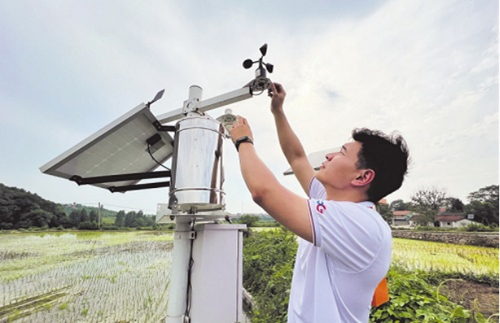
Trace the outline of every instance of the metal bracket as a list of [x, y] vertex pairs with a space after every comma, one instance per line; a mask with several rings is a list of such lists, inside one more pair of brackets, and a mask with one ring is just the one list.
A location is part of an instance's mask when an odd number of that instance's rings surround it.
[[74, 175], [68, 179], [75, 182], [79, 185], [96, 184], [106, 183], [111, 182], [117, 182], [133, 180], [151, 179], [156, 178], [167, 177], [171, 177], [171, 171], [170, 170], [166, 171], [149, 172], [137, 173], [132, 173], [116, 175], [99, 176], [91, 177], [86, 177], [84, 178], [78, 175]]
[[188, 100], [184, 101], [183, 107], [182, 109], [184, 114], [187, 114], [193, 112], [198, 112], [200, 108], [200, 101], [197, 99], [191, 99], [193, 100]]
[[147, 189], [164, 187], [168, 187], [170, 186], [170, 182], [168, 181], [166, 182], [160, 182], [141, 184], [130, 185], [120, 186], [112, 186], [107, 189], [112, 193], [119, 192], [125, 192], [130, 191]]
[[159, 131], [170, 132], [174, 132], [176, 131], [176, 127], [175, 126], [163, 125], [158, 121], [154, 121], [156, 122], [153, 122], [153, 126]]
[[191, 231], [185, 232], [185, 231], [183, 232], [174, 232], [174, 239], [177, 240], [192, 240], [196, 239], [196, 231]]

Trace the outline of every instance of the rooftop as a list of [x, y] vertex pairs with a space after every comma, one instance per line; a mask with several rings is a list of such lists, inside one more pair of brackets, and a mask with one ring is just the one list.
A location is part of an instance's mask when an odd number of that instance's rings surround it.
[[454, 214], [452, 215], [440, 215], [435, 218], [436, 221], [447, 222], [456, 222], [465, 219], [465, 216], [461, 214]]

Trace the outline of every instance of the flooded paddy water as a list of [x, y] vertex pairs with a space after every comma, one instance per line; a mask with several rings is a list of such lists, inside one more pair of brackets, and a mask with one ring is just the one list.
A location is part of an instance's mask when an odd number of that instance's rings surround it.
[[0, 234], [0, 321], [31, 322], [160, 322], [166, 315], [166, 307], [168, 299], [168, 287], [172, 253], [172, 232], [76, 232], [18, 233]]

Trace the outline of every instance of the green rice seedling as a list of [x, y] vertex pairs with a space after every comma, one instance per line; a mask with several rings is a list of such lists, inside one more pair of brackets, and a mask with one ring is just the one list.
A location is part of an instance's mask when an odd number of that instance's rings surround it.
[[[68, 321], [73, 322], [84, 320], [90, 322], [113, 321], [147, 321], [159, 321], [165, 314], [168, 296], [164, 288], [169, 279], [172, 234], [151, 234], [138, 231], [112, 233], [90, 232], [55, 234], [24, 234], [20, 235], [8, 234], [0, 236], [0, 242], [6, 251], [3, 255], [5, 260], [0, 262], [0, 308], [23, 299], [54, 292], [65, 287], [65, 295], [58, 300], [55, 306], [41, 308], [25, 319], [29, 321], [44, 322]], [[18, 314], [12, 310], [0, 317], [0, 321], [4, 318], [17, 318]]]
[[410, 270], [420, 270], [428, 272], [439, 272], [443, 274], [458, 274], [478, 278], [486, 276], [498, 280], [499, 268], [498, 248], [491, 248], [441, 243], [424, 241], [401, 239], [393, 239], [392, 264]]

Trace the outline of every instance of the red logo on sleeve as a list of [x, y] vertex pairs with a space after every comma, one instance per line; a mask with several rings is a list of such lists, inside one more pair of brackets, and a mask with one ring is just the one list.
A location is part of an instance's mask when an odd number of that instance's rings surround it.
[[326, 206], [325, 206], [323, 201], [317, 201], [317, 203], [316, 210], [321, 214], [325, 213], [324, 212], [325, 209], [326, 211]]

